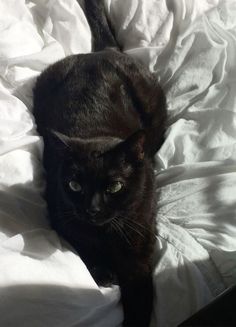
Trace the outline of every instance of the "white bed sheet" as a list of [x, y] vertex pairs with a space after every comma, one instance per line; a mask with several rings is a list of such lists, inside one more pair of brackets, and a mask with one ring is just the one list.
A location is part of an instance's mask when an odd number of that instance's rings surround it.
[[[169, 116], [169, 126], [166, 140], [158, 155], [157, 191], [160, 195], [159, 210], [157, 217], [158, 233], [156, 251], [156, 265], [154, 273], [155, 299], [152, 327], [174, 327], [236, 281], [236, 115], [236, 71], [235, 63], [236, 43], [235, 0], [123, 0], [106, 0], [107, 9], [119, 40], [128, 54], [139, 58], [158, 76], [167, 96]], [[46, 216], [46, 206], [42, 196], [45, 184], [41, 162], [42, 152], [42, 140], [37, 134], [32, 113], [32, 89], [36, 76], [51, 63], [70, 54], [91, 52], [91, 34], [82, 10], [75, 0], [0, 0], [0, 61], [0, 287], [0, 326], [47, 327], [92, 326], [110, 327], [121, 326], [122, 316], [119, 288], [98, 288], [78, 255], [50, 229]]]

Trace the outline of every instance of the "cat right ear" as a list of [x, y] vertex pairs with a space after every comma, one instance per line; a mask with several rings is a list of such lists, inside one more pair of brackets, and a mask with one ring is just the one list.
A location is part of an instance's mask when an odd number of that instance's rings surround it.
[[52, 130], [48, 130], [47, 137], [47, 139], [51, 147], [55, 149], [57, 152], [64, 153], [64, 152], [69, 150], [71, 146], [71, 138], [59, 132]]

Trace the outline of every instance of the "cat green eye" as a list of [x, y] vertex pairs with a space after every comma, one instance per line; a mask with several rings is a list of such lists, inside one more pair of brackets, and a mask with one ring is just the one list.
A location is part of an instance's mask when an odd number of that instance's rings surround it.
[[117, 181], [112, 183], [107, 187], [106, 191], [107, 193], [114, 194], [122, 190], [122, 189], [124, 185], [122, 182]]
[[80, 184], [78, 182], [74, 181], [70, 181], [69, 184], [70, 189], [75, 192], [81, 192], [82, 188]]

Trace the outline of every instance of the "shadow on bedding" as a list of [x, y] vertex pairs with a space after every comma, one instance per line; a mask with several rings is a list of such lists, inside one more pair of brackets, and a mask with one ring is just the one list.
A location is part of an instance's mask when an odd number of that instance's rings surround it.
[[17, 184], [10, 186], [1, 185], [0, 194], [0, 230], [5, 236], [5, 238], [9, 238], [21, 233], [27, 232], [34, 229], [45, 228], [50, 228], [46, 216], [46, 206], [45, 202], [39, 193], [33, 182], [28, 182], [24, 184]]
[[[0, 326], [49, 327], [63, 327], [67, 326], [90, 327], [121, 327], [122, 317], [122, 312], [119, 300], [120, 299], [117, 293], [106, 298], [96, 289], [89, 288], [85, 284], [80, 287], [67, 287], [63, 285], [57, 285], [41, 283], [36, 284], [29, 284], [0, 287]], [[176, 327], [182, 322], [214, 299], [208, 288], [204, 288], [196, 282], [191, 284], [188, 280], [181, 280], [186, 274], [186, 267], [181, 267], [177, 269], [167, 269], [163, 274], [167, 276], [179, 276], [178, 285], [172, 288], [166, 287], [169, 294], [167, 297], [159, 297], [155, 299], [154, 310], [157, 318], [152, 326], [167, 327]], [[173, 280], [169, 279], [169, 285], [174, 285]], [[169, 303], [164, 302], [168, 297]], [[192, 263], [197, 265], [199, 263]]]
[[236, 175], [229, 174], [225, 173], [227, 174], [218, 175], [207, 179], [208, 186], [204, 189], [205, 200], [207, 204], [206, 223], [206, 229], [208, 233], [208, 237], [212, 245], [220, 247], [218, 249], [224, 249], [230, 251], [236, 251], [236, 221], [235, 217], [236, 209], [236, 199], [235, 195], [236, 189]]
[[0, 326], [49, 327], [89, 326], [93, 327], [98, 326], [109, 327], [101, 324], [105, 321], [113, 321], [110, 326], [118, 326], [122, 320], [122, 313], [118, 304], [119, 299], [110, 299], [110, 302], [106, 300], [104, 296], [98, 290], [86, 287], [76, 288], [68, 287], [60, 285], [38, 284], [19, 285], [0, 287], [1, 296], [0, 301]]
[[35, 180], [22, 184], [15, 184], [11, 186], [2, 187], [0, 191], [0, 232], [3, 236], [0, 236], [0, 245], [7, 251], [13, 248], [22, 255], [31, 258], [39, 260], [45, 260], [55, 253], [57, 251], [64, 252], [73, 251], [72, 247], [62, 239], [58, 237], [57, 233], [51, 229], [47, 216], [46, 202], [42, 197], [35, 185]]
[[[208, 274], [204, 275], [210, 266], [214, 265], [211, 260], [194, 261], [182, 260], [180, 254], [178, 264], [172, 268], [169, 268], [168, 262], [170, 258], [166, 260], [166, 269], [155, 275], [155, 301], [153, 321], [151, 327], [176, 327], [190, 317], [211, 303], [229, 287], [235, 284], [235, 282], [227, 286], [223, 284], [221, 279], [218, 275], [216, 271], [212, 270], [212, 276], [209, 269]], [[235, 305], [235, 301], [228, 304], [229, 311], [227, 316], [224, 311], [215, 312], [217, 318], [215, 321], [213, 315], [209, 316], [209, 320], [203, 316], [204, 320], [214, 322], [214, 324], [204, 324], [192, 325], [195, 326], [219, 326], [218, 321], [230, 322], [234, 321], [235, 325], [226, 324], [223, 326], [236, 326], [236, 319], [233, 311], [229, 309]]]

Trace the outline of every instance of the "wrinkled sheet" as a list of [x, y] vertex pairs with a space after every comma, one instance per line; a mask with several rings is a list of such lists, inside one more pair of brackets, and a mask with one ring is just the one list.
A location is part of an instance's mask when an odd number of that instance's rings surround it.
[[[157, 219], [158, 234], [156, 248], [154, 279], [155, 299], [152, 326], [161, 327], [173, 327], [211, 301], [216, 296], [236, 281], [236, 115], [236, 69], [235, 64], [236, 42], [236, 4], [234, 0], [105, 0], [106, 6], [118, 39], [128, 54], [138, 58], [158, 76], [167, 96], [169, 119], [166, 140], [157, 156], [157, 192], [160, 197]], [[43, 193], [45, 186], [44, 174], [41, 163], [43, 144], [42, 140], [37, 134], [32, 112], [32, 89], [36, 76], [50, 64], [70, 54], [91, 52], [91, 35], [86, 19], [80, 6], [75, 0], [0, 0], [0, 108], [0, 290], [0, 326], [49, 327], [89, 326], [120, 327], [123, 317], [118, 286], [100, 289], [93, 280], [84, 264], [65, 241], [61, 239], [49, 227]]]

